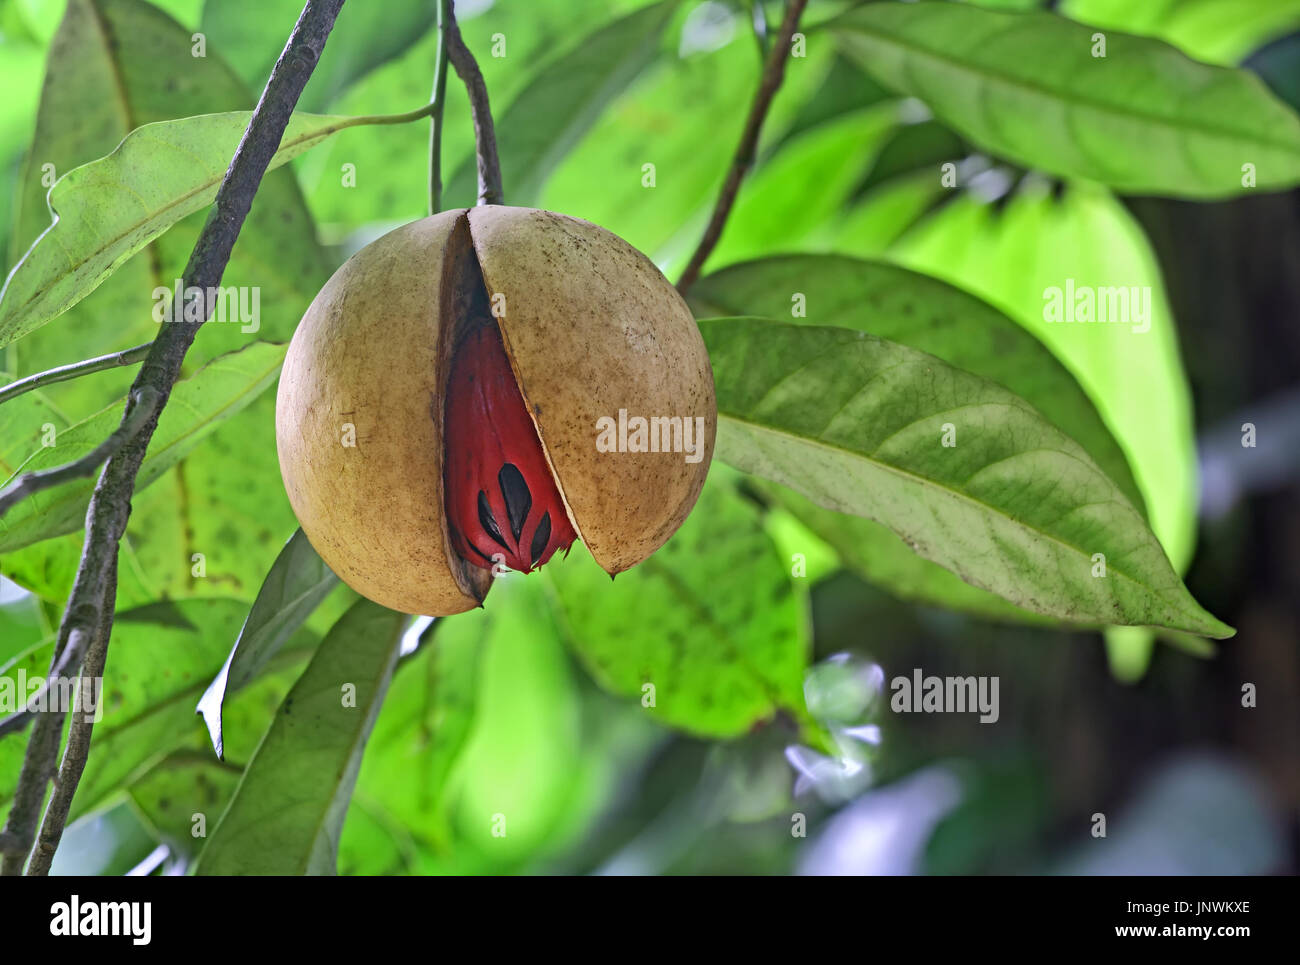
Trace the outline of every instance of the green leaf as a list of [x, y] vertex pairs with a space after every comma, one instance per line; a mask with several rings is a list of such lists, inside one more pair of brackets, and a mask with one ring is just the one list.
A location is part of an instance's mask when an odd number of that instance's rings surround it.
[[[49, 164], [59, 176], [109, 153], [136, 127], [181, 116], [248, 110], [254, 99], [211, 47], [201, 59], [192, 56], [192, 27], [182, 27], [152, 5], [134, 0], [74, 0], [56, 5], [62, 21], [50, 52], [36, 131], [20, 185], [14, 239], [20, 256], [50, 224], [42, 166]], [[250, 603], [282, 540], [296, 525], [278, 478], [272, 419], [273, 393], [267, 393], [215, 431], [173, 471], [134, 498], [119, 580], [125, 599], [137, 603], [165, 596], [241, 595]], [[292, 172], [280, 169], [264, 177], [221, 284], [261, 298], [256, 323], [206, 325], [185, 360], [185, 377], [224, 353], [248, 346], [253, 340], [286, 341], [333, 265], [321, 247]], [[152, 339], [159, 330], [151, 315], [155, 287], [170, 288], [182, 273], [205, 216], [197, 210], [122, 264], [100, 287], [61, 316], [56, 324], [43, 326], [2, 350], [15, 377]], [[39, 418], [61, 430], [120, 402], [135, 372], [125, 367], [52, 386], [43, 394], [56, 418]], [[71, 534], [30, 551], [4, 552], [5, 562], [48, 599], [66, 599], [81, 550], [81, 539]], [[23, 458], [41, 442], [38, 435], [24, 433], [18, 441]], [[191, 570], [196, 552], [205, 556], [209, 575], [197, 578]], [[31, 405], [31, 393], [6, 405], [7, 409]]]
[[[16, 262], [52, 224], [47, 200], [51, 175], [58, 177], [112, 153], [132, 130], [158, 121], [252, 109], [255, 99], [213, 50], [195, 58], [191, 31], [143, 0], [70, 0], [49, 51], [36, 128], [18, 188], [11, 260]], [[212, 358], [246, 344], [254, 336], [268, 341], [285, 340], [332, 267], [319, 243], [292, 173], [278, 170], [265, 176], [223, 276], [223, 285], [260, 293], [263, 309], [255, 334], [242, 325], [219, 325], [206, 329], [186, 358], [187, 374]], [[158, 332], [152, 317], [155, 288], [170, 289], [183, 272], [205, 215], [196, 211], [151, 245], [127, 260], [91, 295], [65, 313], [57, 327], [40, 327], [6, 348], [7, 365], [18, 377], [149, 340]], [[52, 386], [47, 394], [72, 422], [84, 418], [123, 395], [133, 373], [125, 368]], [[113, 204], [129, 211], [133, 198], [112, 198]], [[6, 297], [0, 300], [0, 317], [14, 309]], [[5, 323], [0, 323], [0, 344], [12, 337]], [[234, 145], [218, 163], [224, 172]]]
[[1201, 62], [1233, 65], [1268, 41], [1300, 28], [1300, 3], [1295, 0], [1145, 0], [1140, 4], [1128, 0], [1064, 0], [1059, 12], [1093, 26], [1162, 38]]
[[44, 56], [43, 48], [29, 39], [20, 37], [0, 28], [0, 89], [6, 93], [0, 105], [0, 165], [0, 271], [7, 273], [10, 263], [8, 253], [11, 224], [12, 185], [22, 164], [22, 154], [30, 138], [39, 98]]
[[0, 668], [10, 659], [51, 638], [52, 631], [48, 621], [44, 617], [39, 599], [32, 595], [14, 591], [13, 587], [0, 582]]
[[[1095, 187], [1072, 185], [1058, 200], [1040, 187], [1018, 192], [1001, 211], [967, 197], [957, 199], [923, 223], [889, 256], [916, 270], [942, 278], [1003, 309], [1061, 359], [1065, 361], [1125, 453], [1145, 499], [1152, 525], [1178, 569], [1190, 558], [1195, 532], [1195, 462], [1190, 391], [1179, 355], [1177, 327], [1163, 285], [1156, 257], [1140, 226], [1111, 194]], [[1071, 279], [1078, 290], [1127, 285], [1152, 292], [1148, 331], [1134, 331], [1130, 326], [1051, 323], [1044, 318], [1045, 292], [1064, 288]], [[1074, 436], [1106, 467], [1098, 452], [1034, 396], [1031, 402]]]
[[443, 848], [450, 841], [448, 779], [467, 745], [475, 721], [482, 656], [507, 621], [501, 617], [495, 599], [492, 610], [477, 609], [450, 619], [439, 619], [425, 632], [419, 651], [400, 665], [368, 745], [357, 785], [357, 796], [364, 797], [413, 837]]
[[218, 758], [223, 758], [222, 709], [228, 690], [241, 687], [255, 676], [340, 581], [314, 550], [301, 528], [291, 537], [270, 569], [226, 662], [198, 703], [197, 710], [203, 716]]
[[93, 810], [195, 734], [199, 726], [192, 713], [193, 701], [219, 665], [245, 611], [240, 601], [220, 599], [149, 605], [117, 614], [104, 673], [104, 718], [95, 725], [93, 746], [73, 805], [73, 818]]
[[826, 74], [820, 85], [800, 108], [789, 129], [781, 134], [781, 144], [817, 126], [874, 105], [892, 96], [863, 73], [853, 60], [837, 53], [833, 58]]
[[[84, 532], [80, 531], [31, 545], [16, 552], [6, 552], [0, 556], [0, 567], [5, 575], [50, 606], [61, 606], [69, 596], [78, 566], [84, 542]], [[139, 563], [129, 542], [124, 540], [120, 547], [118, 598], [120, 607], [138, 606], [156, 600], [159, 596], [141, 582], [137, 568]]]
[[942, 121], [982, 148], [1011, 160], [1059, 175], [1092, 179], [1128, 192], [1203, 198], [1229, 197], [1255, 188], [1243, 185], [1243, 165], [1253, 165], [1259, 189], [1284, 189], [1300, 181], [1300, 119], [1250, 72], [1199, 64], [1164, 42], [1108, 31], [1104, 58], [1093, 54], [1095, 29], [1043, 12], [1003, 13], [959, 3], [876, 3], [857, 7], [828, 25], [870, 74], [890, 89], [922, 99]]
[[[242, 410], [275, 381], [286, 346], [260, 342], [211, 362], [192, 377], [177, 383], [161, 416], [136, 481], [136, 492], [143, 490], [174, 466], [223, 420]], [[76, 530], [83, 524], [86, 508], [95, 483], [93, 478], [75, 480], [38, 493], [19, 503], [0, 522], [0, 553]], [[34, 442], [32, 455], [21, 464], [15, 475], [50, 468], [80, 458], [104, 440], [121, 422], [121, 405], [112, 406], [59, 434], [55, 445], [45, 447]]]
[[[427, 215], [427, 190], [429, 137], [428, 123], [388, 127], [380, 138], [367, 129], [353, 128], [341, 133], [294, 163], [316, 217], [326, 234], [355, 248], [397, 225]], [[599, 23], [644, 5], [646, 0], [567, 0], [562, 8], [537, 3], [498, 3], [458, 12], [458, 22], [467, 47], [475, 53], [496, 114], [527, 86], [533, 75], [527, 65], [541, 64]], [[359, 79], [330, 106], [333, 111], [354, 115], [381, 114], [392, 110], [395, 104], [419, 104], [429, 99], [437, 36], [431, 29], [406, 52]], [[467, 97], [453, 72], [447, 88], [443, 133], [443, 176], [448, 179], [474, 151], [474, 138]], [[355, 186], [340, 191], [340, 174], [345, 163], [355, 172]], [[490, 56], [500, 36], [507, 38], [504, 57]], [[508, 182], [505, 193], [510, 204], [517, 201]]]
[[131, 785], [128, 792], [132, 802], [149, 824], [157, 837], [176, 852], [191, 855], [201, 846], [203, 838], [195, 835], [195, 816], [202, 816], [205, 820], [220, 813], [235, 791], [241, 776], [241, 768], [214, 760], [208, 755], [188, 750], [178, 750], [169, 755]]
[[593, 721], [586, 697], [544, 594], [544, 579], [512, 573], [496, 581], [492, 596], [490, 633], [484, 638], [471, 733], [450, 778], [452, 845], [440, 871], [518, 871], [540, 855], [556, 853], [581, 832], [581, 815], [590, 815], [585, 799], [596, 776], [592, 774], [592, 746], [605, 741], [608, 725], [602, 720]]
[[[764, 527], [776, 546], [781, 559], [797, 560], [801, 565], [797, 572], [792, 564], [792, 574], [808, 581], [808, 585], [814, 585], [840, 571], [842, 562], [836, 549], [805, 524], [795, 515], [779, 506], [771, 505], [766, 508], [763, 521]], [[757, 483], [762, 482], [748, 476], [747, 483]]]
[[[539, 202], [541, 207], [582, 217], [611, 230], [663, 266], [671, 254], [684, 261], [699, 238], [735, 142], [740, 137], [758, 69], [752, 44], [742, 37], [719, 49], [682, 58], [663, 57], [649, 66], [640, 80], [615, 101], [548, 180]], [[777, 98], [764, 129], [775, 133], [790, 124], [788, 101]], [[812, 82], [806, 79], [812, 70], [790, 71], [783, 86], [786, 96], [795, 96]], [[682, 110], [677, 105], [709, 103], [710, 111]], [[654, 164], [654, 187], [647, 186], [645, 164]]]
[[[1186, 570], [1196, 543], [1197, 476], [1191, 391], [1180, 359], [1178, 331], [1154, 251], [1136, 220], [1114, 196], [1096, 185], [1072, 184], [1058, 199], [1040, 183], [1029, 183], [1000, 208], [959, 197], [920, 224], [889, 252], [889, 258], [954, 283], [1001, 307], [1068, 364], [1125, 451], [1145, 500], [1151, 525], [1178, 573]], [[1152, 293], [1146, 332], [1109, 324], [1055, 324], [1044, 319], [1045, 294], [1072, 282], [1077, 290], [1124, 286]], [[1149, 633], [1144, 647], [1135, 633], [1126, 633], [1122, 661], [1130, 678], [1143, 663], [1136, 650], [1151, 651]]]
[[[298, 104], [303, 110], [320, 111], [359, 78], [397, 56], [419, 40], [434, 21], [436, 3], [366, 4], [345, 4]], [[289, 34], [302, 11], [301, 0], [224, 0], [218, 3], [203, 3], [202, 28], [212, 48], [226, 58], [250, 88], [258, 91], [264, 86]]]
[[236, 793], [200, 856], [195, 873], [209, 875], [254, 874], [336, 874], [339, 836], [366, 743], [390, 682], [407, 617], [362, 599], [351, 608], [325, 638], [304, 673], [287, 696], [244, 775]]
[[748, 180], [729, 218], [727, 228], [708, 264], [712, 267], [778, 250], [823, 244], [829, 240], [829, 227], [837, 213], [843, 209], [879, 151], [897, 127], [897, 107], [891, 102], [855, 112], [817, 126], [787, 143]]
[[[888, 526], [920, 554], [952, 570], [966, 580], [1030, 610], [1073, 622], [1164, 626], [1218, 638], [1234, 632], [1202, 609], [1184, 588], [1140, 514], [1081, 448], [1017, 396], [995, 384], [914, 349], [847, 329], [787, 325], [758, 319], [720, 319], [700, 323], [716, 374], [720, 420], [717, 454], [738, 467], [793, 487], [827, 508], [862, 515]], [[1106, 576], [1093, 576], [1103, 559]]]
[[55, 0], [25, 0], [21, 2], [7, 1], [0, 5], [0, 15], [6, 34], [25, 43], [38, 45], [42, 47], [47, 46], [58, 24], [62, 11], [62, 4]]
[[[275, 391], [264, 391], [242, 411], [220, 425], [173, 470], [136, 498], [136, 510], [126, 532], [143, 582], [155, 599], [161, 596], [176, 598], [217, 594], [236, 596], [251, 604], [287, 533], [297, 526], [279, 474], [274, 427]], [[195, 554], [202, 554], [206, 572], [197, 576], [194, 571]]]
[[[1122, 450], [1077, 382], [1042, 343], [997, 309], [947, 284], [894, 265], [832, 255], [797, 255], [766, 258], [735, 265], [699, 280], [689, 296], [697, 314], [782, 316], [792, 313], [795, 293], [805, 296], [800, 306], [807, 316], [792, 319], [799, 324], [832, 324], [864, 331], [918, 349], [1011, 389], [1087, 450], [1092, 458], [1139, 510], [1144, 505]], [[1041, 623], [1050, 621], [965, 582], [945, 568], [916, 555], [887, 528], [873, 521], [826, 510], [787, 487], [767, 486], [765, 491], [839, 551], [845, 565], [902, 599], [966, 611], [986, 618]]]
[[840, 253], [870, 258], [880, 256], [944, 197], [947, 193], [931, 170], [920, 169], [909, 175], [901, 175], [875, 186], [865, 193], [856, 204], [838, 219], [829, 248]]
[[58, 851], [51, 864], [50, 875], [56, 877], [119, 877], [128, 875], [143, 862], [153, 857], [159, 843], [136, 812], [126, 802], [120, 802], [83, 822], [71, 823], [63, 830]]
[[[115, 620], [106, 663], [102, 698], [103, 718], [95, 724], [93, 748], [73, 803], [72, 819], [99, 808], [108, 797], [145, 772], [170, 751], [188, 741], [201, 748], [202, 728], [193, 713], [193, 703], [221, 664], [248, 608], [244, 602], [224, 599], [158, 604], [119, 612]], [[12, 796], [25, 742], [20, 737], [0, 741], [0, 813]], [[30, 677], [48, 672], [52, 642], [47, 641], [0, 665], [0, 675], [15, 681], [20, 668]], [[287, 667], [301, 660], [303, 652], [315, 644], [317, 637], [304, 631], [277, 658], [276, 667]], [[239, 728], [239, 749], [246, 752], [248, 739], [243, 726]], [[231, 732], [231, 709], [227, 712], [227, 734]]]
[[[226, 639], [217, 635], [244, 611], [243, 601], [223, 600], [179, 601], [176, 609], [190, 623], [180, 635], [147, 621], [156, 604], [135, 609], [143, 622], [131, 618], [123, 623], [121, 639], [114, 637], [113, 646], [123, 651], [109, 672], [130, 677], [140, 693], [117, 708], [96, 727], [93, 747], [72, 810], [72, 820], [91, 812], [153, 773], [171, 754], [182, 753], [220, 765], [212, 755], [205, 730], [192, 707], [219, 662]], [[253, 755], [280, 704], [321, 638], [305, 630], [294, 636], [258, 679], [226, 700], [224, 733], [228, 766], [238, 768]], [[160, 667], [157, 647], [192, 646], [197, 652]], [[222, 809], [202, 810], [207, 830], [212, 829]], [[210, 630], [192, 621], [211, 618], [215, 624]], [[106, 678], [106, 688], [114, 690], [116, 681]]]
[[[279, 547], [282, 534], [297, 525], [279, 477], [274, 434], [274, 392], [264, 392], [252, 404], [219, 426], [174, 467], [143, 491], [134, 493], [126, 535], [122, 543], [118, 587], [121, 606], [135, 606], [165, 598], [232, 596], [251, 603]], [[16, 550], [0, 553], [5, 572], [20, 585], [55, 605], [68, 599], [81, 556], [84, 533], [78, 530]], [[200, 552], [204, 563], [202, 572], [195, 566]], [[24, 446], [38, 435], [23, 436]]]
[[713, 473], [692, 513], [678, 532], [654, 555], [611, 582], [580, 547], [562, 561], [553, 560], [544, 572], [553, 588], [567, 642], [600, 685], [614, 694], [645, 701], [647, 685], [653, 685], [653, 701], [647, 712], [673, 726], [701, 736], [734, 737], [783, 709], [804, 723], [808, 721], [801, 688], [810, 650], [807, 599], [795, 591], [789, 569], [764, 529], [758, 509], [737, 495], [726, 480]]
[[[235, 791], [247, 761], [256, 750], [277, 711], [320, 639], [313, 634], [302, 630], [279, 652], [257, 679], [238, 693], [229, 693], [223, 715], [227, 761], [214, 759], [205, 729], [191, 711], [192, 702], [202, 690], [205, 679], [187, 681], [187, 686], [146, 708], [108, 737], [102, 748], [97, 739], [90, 761], [109, 767], [98, 781], [103, 791], [114, 793], [123, 788], [160, 837], [179, 853], [194, 858]], [[116, 671], [170, 679], [154, 658], [153, 664], [119, 667]], [[186, 600], [179, 611], [192, 618], [205, 605]], [[235, 619], [244, 608], [235, 601], [217, 601]], [[83, 788], [74, 807], [81, 811], [90, 809], [82, 802]], [[136, 611], [143, 615], [159, 611], [155, 606]], [[210, 651], [204, 646], [205, 654], [219, 652], [221, 640]], [[123, 759], [131, 766], [114, 769]]]
[[490, 606], [438, 622], [417, 654], [401, 662], [368, 746], [340, 844], [339, 873], [479, 874], [542, 871], [555, 866], [547, 859], [565, 854], [611, 804], [611, 775], [619, 768], [635, 767], [664, 735], [637, 706], [626, 706], [579, 684], [546, 600], [542, 577], [511, 574], [497, 581]]
[[1035, 336], [996, 308], [944, 282], [891, 264], [833, 255], [794, 255], [763, 258], [735, 265], [701, 279], [691, 290], [690, 301], [698, 315], [749, 315], [791, 319], [798, 324], [842, 326], [859, 330], [914, 348], [997, 383], [1025, 399], [1084, 449], [1140, 510], [1144, 503], [1122, 450], [1073, 376]]
[[[0, 478], [10, 478], [31, 454], [34, 444], [38, 444], [47, 431], [47, 426], [52, 427], [57, 434], [69, 425], [63, 415], [40, 390], [34, 390], [17, 399], [13, 399], [0, 405]], [[9, 376], [0, 372], [0, 380], [7, 380]]]
[[[596, 121], [608, 105], [656, 58], [665, 27], [677, 8], [680, 0], [662, 0], [600, 27], [575, 42], [568, 51], [542, 66], [496, 122], [504, 188], [510, 204], [533, 205], [553, 170]], [[471, 157], [457, 169], [446, 189], [447, 207], [473, 203], [476, 193], [476, 165]]]
[[1029, 611], [965, 581], [953, 572], [917, 554], [886, 526], [869, 519], [827, 509], [793, 489], [757, 479], [761, 490], [834, 548], [843, 564], [871, 583], [906, 601], [968, 613], [984, 619], [1007, 622], [1049, 625], [1057, 622], [1047, 616]]
[[[159, 122], [137, 128], [107, 157], [84, 165], [63, 176], [50, 190], [49, 203], [55, 219], [13, 270], [0, 294], [0, 346], [9, 343], [57, 317], [97, 288], [119, 265], [184, 217], [211, 205], [250, 117], [246, 112], [231, 112]], [[269, 167], [277, 168], [355, 119], [295, 114]]]
[[957, 162], [968, 152], [961, 140], [943, 125], [931, 120], [921, 122], [902, 125], [881, 149], [868, 174], [858, 188], [859, 196], [891, 179], [923, 170], [936, 190], [943, 188], [936, 174], [944, 162]]

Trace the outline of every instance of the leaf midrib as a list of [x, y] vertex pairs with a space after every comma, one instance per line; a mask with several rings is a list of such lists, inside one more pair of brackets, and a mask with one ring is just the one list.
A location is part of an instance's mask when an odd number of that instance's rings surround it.
[[[798, 435], [792, 432], [747, 419], [719, 408], [719, 417], [769, 435], [785, 437], [801, 444], [817, 447], [855, 458], [914, 483], [945, 492], [974, 506], [977, 511], [1009, 520], [1029, 531], [1086, 559], [1090, 559], [1089, 555], [1079, 548], [1054, 535], [1013, 517], [963, 491], [882, 461], [860, 452], [819, 439]], [[1137, 587], [1164, 601], [1164, 594], [1114, 565], [1107, 560], [1107, 574], [1115, 573]], [[979, 587], [993, 593], [988, 587]], [[1178, 608], [1184, 613], [1186, 608]]]

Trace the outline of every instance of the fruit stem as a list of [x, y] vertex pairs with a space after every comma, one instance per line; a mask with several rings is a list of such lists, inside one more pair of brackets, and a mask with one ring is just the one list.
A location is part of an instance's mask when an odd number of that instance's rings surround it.
[[435, 77], [430, 102], [434, 107], [431, 120], [429, 159], [430, 180], [429, 184], [430, 196], [429, 215], [436, 214], [441, 210], [441, 146], [447, 72], [447, 56], [446, 52], [447, 30], [451, 0], [438, 0], [436, 19], [436, 28], [438, 34], [435, 65]]
[[455, 16], [454, 7], [448, 6], [446, 28], [447, 52], [451, 64], [466, 87], [470, 103], [475, 134], [478, 175], [478, 205], [503, 204], [502, 179], [494, 128], [486, 85], [475, 58], [464, 43]]
[[677, 284], [678, 291], [684, 295], [698, 278], [705, 263], [719, 240], [745, 174], [754, 161], [758, 140], [765, 117], [773, 99], [783, 80], [786, 61], [791, 50], [792, 39], [808, 0], [790, 0], [778, 33], [769, 52], [761, 74], [760, 83], [732, 162], [709, 222], [699, 244]]

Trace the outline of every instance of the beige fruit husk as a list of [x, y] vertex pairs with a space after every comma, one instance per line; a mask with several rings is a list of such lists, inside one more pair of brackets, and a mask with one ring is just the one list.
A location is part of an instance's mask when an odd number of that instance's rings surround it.
[[[307, 536], [327, 564], [349, 585], [374, 601], [404, 612], [446, 616], [480, 604], [492, 581], [488, 571], [466, 564], [455, 553], [444, 516], [442, 423], [449, 364], [459, 321], [494, 304], [508, 355], [574, 527], [599, 565], [614, 575], [650, 556], [689, 515], [707, 475], [717, 428], [712, 371], [697, 327], [683, 300], [650, 261], [618, 237], [585, 221], [534, 209], [488, 206], [442, 213], [399, 228], [360, 251], [335, 273], [308, 309], [288, 349], [277, 400], [277, 437], [281, 469], [291, 504]], [[597, 419], [617, 418], [621, 408], [631, 416], [705, 417], [704, 458], [689, 464], [680, 453], [602, 453], [596, 448]], [[342, 445], [348, 423], [355, 427], [355, 448]]]

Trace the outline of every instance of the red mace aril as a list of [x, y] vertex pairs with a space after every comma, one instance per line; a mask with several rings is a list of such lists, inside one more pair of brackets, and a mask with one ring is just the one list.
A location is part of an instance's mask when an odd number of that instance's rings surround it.
[[576, 536], [503, 346], [501, 334], [494, 320], [479, 319], [464, 337], [453, 355], [445, 412], [445, 506], [453, 547], [466, 561], [488, 570], [497, 562], [524, 573], [546, 563], [558, 549], [569, 549]]

